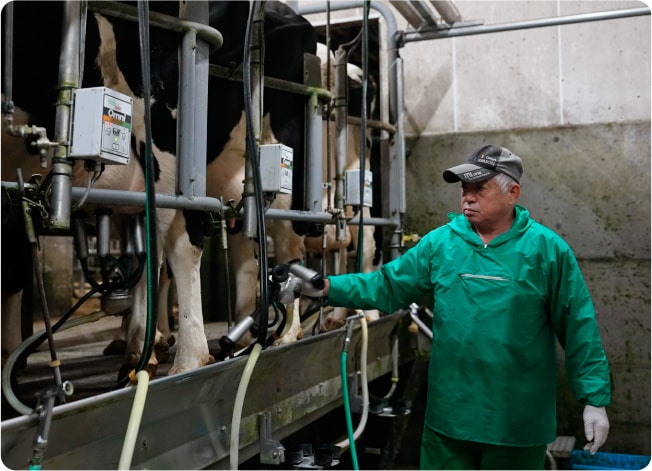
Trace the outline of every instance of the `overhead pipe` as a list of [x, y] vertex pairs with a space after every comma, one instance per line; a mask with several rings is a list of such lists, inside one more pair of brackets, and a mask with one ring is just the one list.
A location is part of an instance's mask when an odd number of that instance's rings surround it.
[[628, 9], [597, 12], [521, 21], [494, 25], [482, 25], [460, 26], [448, 28], [424, 29], [417, 31], [402, 32], [399, 41], [401, 47], [410, 42], [435, 39], [439, 39], [519, 30], [581, 23], [650, 15], [650, 7], [640, 7]]
[[437, 26], [437, 20], [428, 4], [422, 0], [411, 0], [409, 2], [418, 13], [424, 20], [427, 26]]
[[390, 4], [407, 20], [410, 25], [417, 30], [426, 25], [426, 21], [415, 8], [411, 3], [404, 0], [390, 0]]
[[451, 25], [462, 20], [462, 16], [457, 8], [453, 2], [449, 0], [431, 0], [431, 3], [433, 6], [441, 16], [444, 21], [450, 25]]

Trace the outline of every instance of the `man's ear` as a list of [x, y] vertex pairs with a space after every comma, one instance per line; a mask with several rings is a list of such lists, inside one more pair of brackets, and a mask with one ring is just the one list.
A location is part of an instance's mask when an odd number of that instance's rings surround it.
[[511, 187], [509, 191], [509, 196], [511, 201], [514, 203], [517, 201], [520, 196], [521, 189], [520, 184], [516, 183], [511, 186]]

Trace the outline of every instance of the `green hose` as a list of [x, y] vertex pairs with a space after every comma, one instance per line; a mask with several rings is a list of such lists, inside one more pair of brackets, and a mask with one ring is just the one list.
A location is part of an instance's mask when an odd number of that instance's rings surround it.
[[342, 350], [341, 359], [341, 372], [343, 395], [343, 399], [345, 411], [346, 422], [352, 461], [353, 470], [359, 470], [357, 455], [355, 444], [349, 399], [346, 369], [347, 361], [347, 353], [346, 348]]

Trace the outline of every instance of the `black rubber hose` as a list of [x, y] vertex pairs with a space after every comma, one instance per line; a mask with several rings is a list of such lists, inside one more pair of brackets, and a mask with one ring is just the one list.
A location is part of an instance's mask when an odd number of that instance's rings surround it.
[[147, 242], [147, 319], [143, 351], [135, 372], [145, 368], [148, 363], [153, 347], [155, 337], [158, 305], [158, 262], [155, 187], [154, 177], [155, 173], [155, 164], [152, 152], [150, 72], [150, 62], [149, 53], [150, 49], [149, 34], [149, 0], [140, 0], [138, 4], [139, 30], [142, 82], [144, 105], [144, 116], [146, 136], [144, 158], [145, 162], [146, 198], [146, 211], [145, 215]]
[[[264, 347], [266, 342], [269, 304], [267, 284], [267, 272], [268, 268], [266, 235], [264, 215], [264, 204], [259, 162], [259, 149], [255, 140], [252, 112], [251, 71], [249, 57], [249, 50], [251, 45], [252, 29], [255, 16], [254, 11], [259, 7], [258, 2], [251, 2], [247, 24], [244, 51], [243, 89], [246, 121], [247, 127], [247, 152], [252, 162], [254, 185], [254, 191], [256, 203], [257, 229], [259, 252], [259, 278], [260, 288], [258, 328], [257, 341]], [[264, 64], [264, 45], [261, 45], [261, 64]], [[261, 76], [265, 72], [261, 67]], [[264, 39], [264, 34], [257, 37]]]

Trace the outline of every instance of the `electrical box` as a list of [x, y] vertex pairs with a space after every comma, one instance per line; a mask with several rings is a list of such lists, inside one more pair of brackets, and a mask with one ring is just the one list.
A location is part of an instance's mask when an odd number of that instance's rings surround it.
[[[360, 206], [360, 169], [355, 169], [345, 171], [345, 205]], [[371, 171], [365, 170], [363, 190], [363, 206], [372, 207], [373, 201], [373, 193], [372, 184], [373, 176]]]
[[78, 89], [73, 92], [73, 101], [70, 134], [70, 158], [93, 160], [108, 164], [127, 164], [129, 160], [131, 135], [133, 98], [105, 87], [93, 87], [95, 88]]
[[262, 185], [262, 190], [265, 192], [284, 193], [288, 194], [292, 192], [293, 162], [293, 149], [282, 144], [267, 144], [260, 146], [260, 170]]

